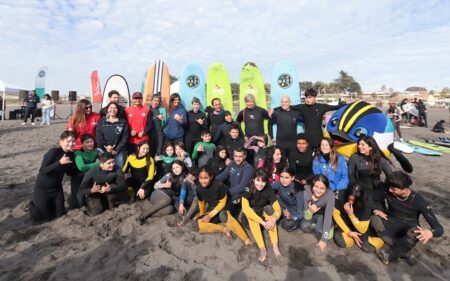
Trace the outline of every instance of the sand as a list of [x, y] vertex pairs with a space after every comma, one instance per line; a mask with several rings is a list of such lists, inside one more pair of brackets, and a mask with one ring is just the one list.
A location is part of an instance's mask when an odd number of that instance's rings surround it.
[[[255, 245], [246, 248], [238, 238], [228, 238], [221, 234], [201, 235], [195, 232], [194, 223], [182, 228], [176, 227], [177, 215], [151, 219], [144, 226], [139, 226], [134, 220], [142, 204], [126, 204], [95, 217], [84, 215], [83, 209], [69, 211], [67, 215], [48, 223], [33, 225], [24, 209], [32, 196], [33, 185], [44, 153], [51, 147], [57, 144], [58, 137], [65, 127], [65, 120], [57, 120], [50, 126], [20, 126], [21, 120], [8, 120], [0, 124], [0, 280], [297, 280], [301, 279], [316, 280], [450, 280], [450, 245], [447, 237], [450, 230], [448, 203], [450, 199], [448, 188], [450, 156], [430, 157], [413, 154], [407, 156], [415, 167], [412, 175], [414, 182], [413, 188], [422, 192], [429, 201], [446, 232], [443, 237], [434, 239], [425, 245], [418, 244], [414, 251], [418, 258], [418, 264], [411, 268], [403, 260], [385, 267], [374, 255], [364, 253], [358, 249], [339, 249], [331, 241], [323, 254], [317, 249], [315, 237], [299, 232], [287, 233], [280, 229], [280, 247], [283, 257], [275, 259], [267, 238], [269, 257], [262, 265], [257, 262], [258, 251]], [[403, 129], [405, 139], [420, 139], [440, 136], [424, 128]], [[430, 127], [439, 119], [448, 119], [448, 111], [444, 109], [429, 109]], [[59, 115], [66, 116], [69, 111], [68, 106], [59, 106]], [[67, 178], [63, 186], [66, 192], [70, 190]]]

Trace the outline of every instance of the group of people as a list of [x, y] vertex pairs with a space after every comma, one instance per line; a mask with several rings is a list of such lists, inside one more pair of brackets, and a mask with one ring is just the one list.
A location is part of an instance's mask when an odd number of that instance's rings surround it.
[[[246, 108], [239, 113], [235, 122], [231, 113], [223, 110], [220, 99], [214, 99], [206, 112], [200, 111], [201, 103], [196, 97], [192, 101], [192, 110], [186, 111], [178, 94], [171, 94], [168, 108], [161, 107], [161, 95], [153, 95], [149, 108], [143, 105], [141, 92], [132, 94], [132, 105], [125, 109], [118, 104], [120, 94], [114, 91], [108, 93], [110, 103], [98, 113], [92, 112], [92, 104], [87, 100], [80, 100], [74, 113], [60, 139], [60, 145], [46, 153], [37, 177], [30, 212], [34, 221], [47, 221], [65, 214], [62, 180], [65, 173], [71, 177], [71, 193], [68, 199], [70, 209], [85, 206], [90, 215], [97, 215], [120, 204], [143, 200], [151, 201], [136, 218], [140, 224], [145, 224], [148, 218], [178, 213], [180, 228], [193, 220], [201, 233], [222, 232], [229, 237], [233, 232], [247, 245], [254, 243], [246, 232], [250, 231], [260, 251], [258, 260], [262, 262], [268, 257], [262, 231], [268, 231], [275, 256], [280, 256], [278, 226], [289, 232], [315, 233], [320, 249], [324, 250], [331, 239], [340, 247], [351, 247], [355, 245], [368, 252], [376, 251], [381, 260], [386, 263], [407, 255], [418, 241], [426, 243], [429, 239], [443, 235], [443, 229], [421, 194], [410, 189], [411, 178], [403, 172], [393, 172], [391, 164], [371, 136], [362, 136], [358, 142], [358, 152], [348, 160], [337, 152], [334, 142], [322, 135], [322, 120], [324, 113], [340, 107], [316, 103], [317, 91], [310, 89], [305, 92], [305, 104], [291, 106], [289, 97], [281, 98], [281, 107], [269, 112], [256, 105], [253, 95], [245, 96]], [[432, 229], [421, 228], [418, 218], [422, 213]], [[299, 120], [303, 120], [305, 132], [297, 135], [296, 126]], [[276, 124], [278, 129], [275, 135], [271, 128]], [[269, 129], [263, 126], [267, 118]], [[383, 172], [387, 180], [380, 181]]]
[[41, 98], [37, 95], [35, 90], [33, 90], [23, 99], [25, 110], [24, 119], [22, 125], [26, 125], [29, 118], [32, 126], [36, 125], [35, 124], [35, 119], [37, 115], [38, 106], [41, 105], [42, 115], [41, 121], [41, 125], [50, 125], [50, 120], [54, 112], [55, 104], [52, 98], [49, 94], [45, 94], [41, 102]]

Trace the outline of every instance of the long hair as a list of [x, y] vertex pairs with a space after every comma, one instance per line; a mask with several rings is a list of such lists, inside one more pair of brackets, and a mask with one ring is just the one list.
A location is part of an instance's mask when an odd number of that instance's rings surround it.
[[187, 173], [187, 169], [183, 162], [183, 161], [176, 159], [172, 162], [171, 167], [176, 164], [182, 167], [182, 170], [180, 175], [175, 175], [171, 169], [170, 173], [170, 177], [172, 180], [172, 187], [170, 187], [178, 193], [180, 191], [182, 182]]
[[109, 117], [108, 110], [111, 105], [115, 105], [117, 109], [117, 112], [116, 117], [118, 117], [120, 107], [119, 104], [113, 101], [112, 101], [108, 103], [105, 109], [106, 115], [107, 116]]
[[[264, 168], [258, 168], [255, 172], [253, 179], [255, 179], [259, 178], [264, 182], [266, 183], [264, 189], [269, 187], [270, 188], [269, 178], [269, 174], [267, 172]], [[252, 180], [249, 187], [252, 194], [255, 194], [257, 191], [253, 180]]]
[[[336, 170], [338, 166], [338, 154], [336, 150], [336, 148], [333, 142], [330, 138], [321, 138], [323, 139], [319, 142], [325, 141], [329, 144], [330, 148], [329, 158], [329, 162], [333, 170]], [[315, 159], [319, 160], [321, 155], [322, 156], [323, 156], [325, 160], [324, 153], [321, 151], [320, 146], [317, 149]]]
[[[178, 93], [174, 93], [170, 95], [169, 104], [169, 115], [171, 116], [174, 109], [175, 109], [173, 105], [173, 103], [176, 98], [180, 99], [180, 103], [181, 102], [181, 98], [179, 94]], [[181, 106], [181, 103], [180, 104]]]
[[146, 162], [146, 170], [148, 171], [151, 164], [155, 164], [154, 163], [150, 154], [150, 144], [146, 141], [141, 141], [141, 142], [137, 144], [135, 153], [136, 159], [139, 155], [139, 152], [140, 148], [144, 145], [148, 145], [149, 147], [149, 151], [146, 156], [145, 154]]
[[77, 103], [75, 111], [70, 120], [71, 127], [76, 131], [76, 127], [80, 126], [81, 127], [85, 125], [86, 123], [86, 119], [85, 108], [92, 105], [90, 101], [86, 99], [82, 99]]
[[368, 146], [372, 148], [369, 154], [370, 170], [370, 175], [380, 176], [381, 172], [380, 164], [381, 158], [382, 158], [386, 159], [390, 164], [391, 162], [380, 149], [377, 143], [373, 137], [369, 136], [363, 136], [358, 140], [357, 144], [359, 145], [361, 141], [364, 141]]
[[359, 213], [363, 211], [365, 207], [365, 202], [366, 198], [365, 197], [365, 193], [363, 188], [360, 184], [355, 182], [350, 185], [348, 189], [348, 194], [347, 199], [350, 195], [354, 197], [354, 207], [355, 213]]
[[272, 168], [274, 164], [273, 156], [277, 149], [279, 150], [281, 154], [281, 158], [279, 163], [275, 164], [275, 168], [276, 174], [280, 174], [284, 166], [286, 166], [286, 161], [284, 156], [280, 147], [276, 145], [275, 145], [268, 147], [266, 150], [266, 158], [264, 162], [264, 168], [268, 171], [269, 171], [273, 172]]

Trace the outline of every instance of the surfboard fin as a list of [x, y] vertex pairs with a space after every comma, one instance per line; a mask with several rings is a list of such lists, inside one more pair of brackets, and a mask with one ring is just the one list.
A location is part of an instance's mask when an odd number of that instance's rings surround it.
[[411, 163], [409, 161], [403, 154], [403, 153], [395, 148], [393, 143], [392, 143], [388, 146], [388, 150], [394, 155], [396, 159], [400, 164], [402, 168], [404, 171], [409, 173], [413, 172], [413, 167]]

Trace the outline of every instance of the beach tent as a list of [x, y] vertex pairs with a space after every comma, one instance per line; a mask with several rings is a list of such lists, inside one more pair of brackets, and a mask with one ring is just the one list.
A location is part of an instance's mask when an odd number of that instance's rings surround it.
[[6, 94], [13, 95], [19, 95], [19, 91], [22, 90], [28, 90], [28, 89], [4, 82], [1, 78], [0, 81], [0, 93], [2, 96], [2, 102], [1, 107], [0, 114], [2, 117], [2, 121], [6, 120], [5, 119], [5, 108], [6, 98]]

